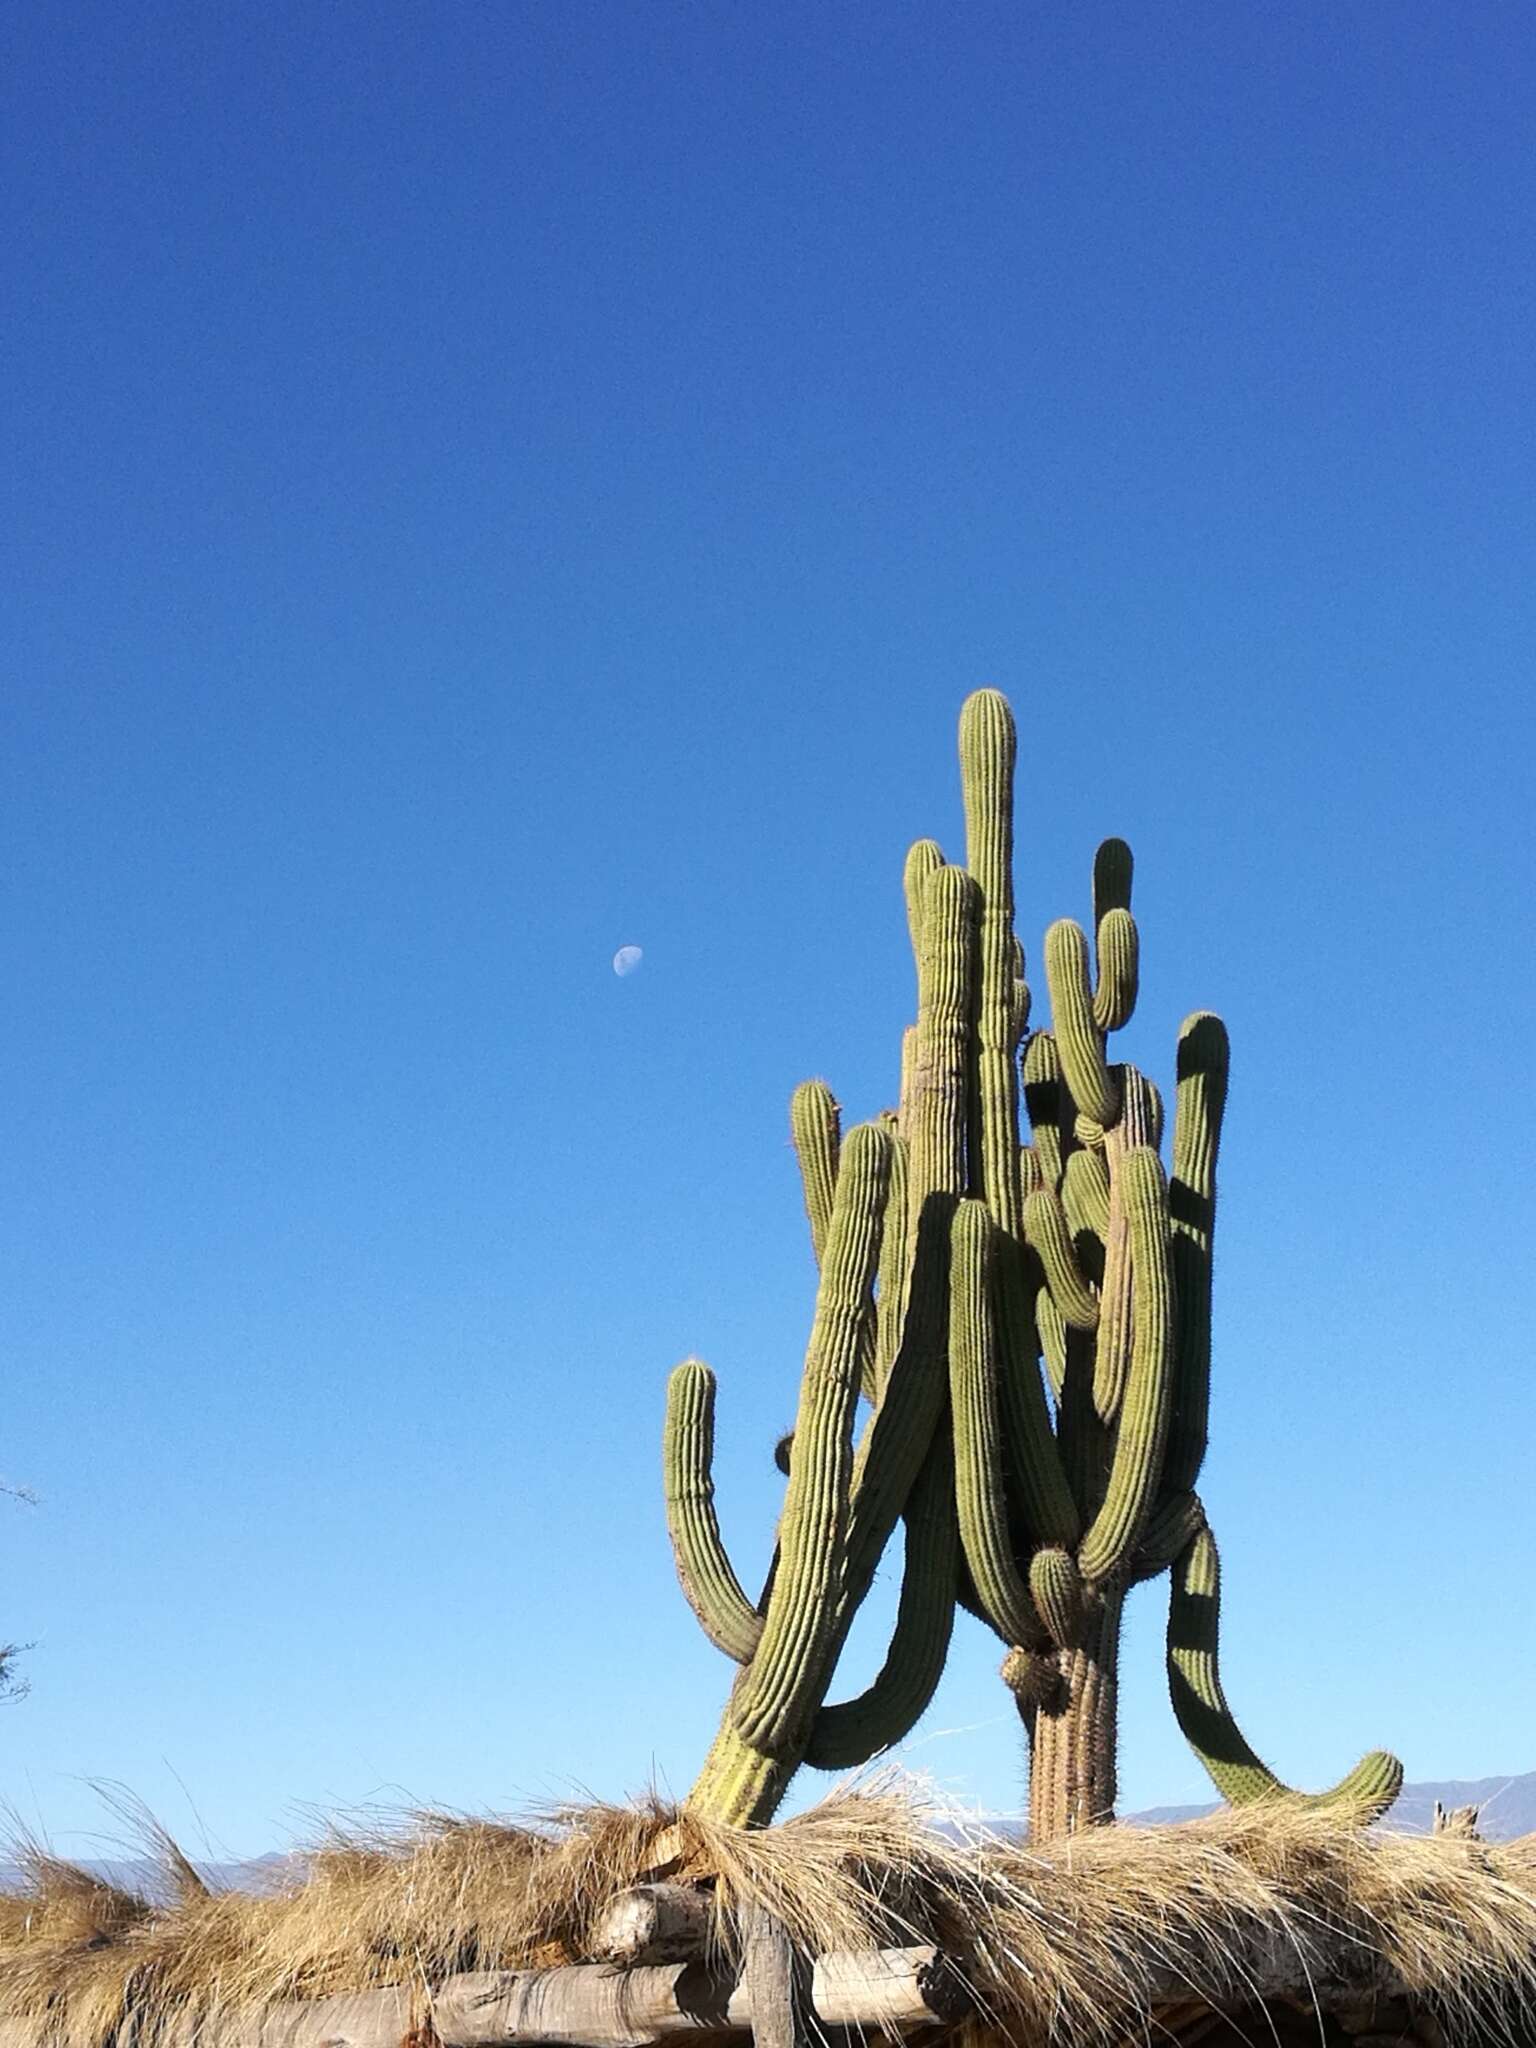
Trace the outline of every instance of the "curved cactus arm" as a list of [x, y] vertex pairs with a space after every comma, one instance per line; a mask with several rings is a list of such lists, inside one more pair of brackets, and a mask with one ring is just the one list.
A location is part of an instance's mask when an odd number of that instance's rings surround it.
[[1211, 1344], [1212, 1245], [1215, 1215], [1215, 1169], [1229, 1073], [1229, 1043], [1223, 1020], [1207, 1011], [1186, 1018], [1179, 1035], [1172, 1169], [1169, 1197], [1174, 1282], [1177, 1296], [1176, 1329], [1177, 1380], [1168, 1447], [1166, 1484], [1171, 1491], [1191, 1488], [1198, 1477], [1207, 1443]]
[[963, 1201], [956, 1211], [952, 1235], [950, 1342], [951, 1403], [955, 1444], [956, 1505], [963, 1552], [986, 1618], [1006, 1643], [1029, 1646], [1042, 1641], [1041, 1623], [1013, 1555], [1003, 1476], [1003, 1446], [998, 1394], [999, 1360], [993, 1297], [993, 1243], [996, 1229], [981, 1201]]
[[795, 1089], [791, 1099], [791, 1136], [800, 1172], [814, 1255], [819, 1269], [821, 1264], [837, 1178], [840, 1141], [840, 1110], [829, 1086], [822, 1080], [808, 1080]]
[[1232, 1715], [1221, 1686], [1218, 1665], [1219, 1615], [1219, 1557], [1212, 1533], [1202, 1525], [1173, 1565], [1170, 1595], [1167, 1662], [1172, 1703], [1180, 1728], [1222, 1796], [1235, 1806], [1261, 1800], [1352, 1809], [1364, 1821], [1385, 1812], [1400, 1791], [1404, 1772], [1399, 1761], [1385, 1751], [1371, 1752], [1331, 1789], [1314, 1795], [1295, 1792], [1276, 1777], [1249, 1746]]
[[1133, 1582], [1138, 1583], [1157, 1576], [1170, 1567], [1205, 1525], [1204, 1508], [1197, 1493], [1188, 1491], [1165, 1496], [1154, 1510], [1144, 1531], [1133, 1561]]
[[927, 1709], [942, 1675], [952, 1633], [958, 1553], [952, 1454], [947, 1430], [941, 1430], [934, 1440], [905, 1511], [905, 1563], [897, 1614], [885, 1662], [870, 1686], [856, 1698], [822, 1707], [814, 1720], [805, 1761], [826, 1771], [853, 1769], [904, 1738]]
[[1118, 1093], [1105, 1060], [1102, 1034], [1096, 1022], [1089, 973], [1088, 943], [1082, 929], [1071, 919], [1061, 919], [1052, 924], [1046, 933], [1044, 957], [1052, 1014], [1052, 1030], [1066, 1083], [1077, 1111], [1103, 1128], [1113, 1124], [1119, 1112]]
[[1167, 1189], [1158, 1155], [1148, 1146], [1133, 1146], [1119, 1158], [1115, 1171], [1122, 1191], [1128, 1230], [1132, 1280], [1132, 1352], [1105, 1499], [1079, 1547], [1077, 1562], [1085, 1580], [1099, 1583], [1130, 1560], [1160, 1488], [1172, 1390], [1172, 1306]]
[[946, 1354], [950, 1259], [950, 1226], [956, 1198], [941, 1194], [930, 1196], [918, 1221], [910, 1295], [898, 1353], [885, 1380], [879, 1404], [867, 1422], [855, 1458], [840, 1611], [847, 1620], [865, 1597], [887, 1543], [923, 1465], [942, 1416], [948, 1389]]
[[770, 1754], [803, 1740], [826, 1676], [822, 1660], [835, 1626], [839, 1584], [844, 1567], [853, 1458], [852, 1435], [864, 1325], [872, 1312], [872, 1294], [889, 1173], [891, 1137], [880, 1124], [864, 1124], [845, 1140], [802, 1382], [789, 1479], [780, 1529], [780, 1557], [757, 1649], [734, 1691], [729, 1712], [734, 1731], [750, 1748]]
[[1015, 1054], [1019, 1031], [1023, 961], [1015, 934], [1012, 877], [1013, 845], [1013, 787], [1017, 736], [1012, 711], [1001, 693], [986, 688], [970, 695], [961, 711], [959, 739], [968, 867], [980, 895], [977, 949], [977, 999], [974, 1011], [976, 1078], [971, 1141], [971, 1181], [1003, 1231], [1017, 1236], [1021, 1221], [1018, 1173], [1018, 1077]]
[[725, 1550], [716, 1515], [712, 1471], [716, 1383], [714, 1374], [698, 1359], [688, 1359], [675, 1368], [668, 1381], [664, 1441], [664, 1470], [667, 1522], [678, 1578], [685, 1596], [711, 1643], [740, 1664], [750, 1661], [762, 1633], [763, 1618], [747, 1598]]
[[1024, 1238], [1039, 1258], [1050, 1294], [1065, 1321], [1075, 1328], [1092, 1329], [1098, 1325], [1100, 1312], [1099, 1299], [1078, 1264], [1066, 1211], [1054, 1190], [1041, 1189], [1031, 1195], [1024, 1207]]

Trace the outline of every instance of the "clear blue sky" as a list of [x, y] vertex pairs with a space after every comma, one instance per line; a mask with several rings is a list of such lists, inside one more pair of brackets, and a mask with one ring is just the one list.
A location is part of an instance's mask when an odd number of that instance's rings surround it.
[[[305, 1807], [410, 1798], [473, 1807], [690, 1779], [728, 1678], [674, 1589], [659, 1505], [663, 1376], [689, 1350], [721, 1372], [720, 1490], [745, 1576], [765, 1558], [813, 1283], [784, 1115], [791, 1085], [824, 1072], [855, 1116], [888, 1102], [911, 995], [898, 872], [912, 836], [958, 841], [954, 714], [978, 683], [1007, 689], [1023, 723], [1020, 894], [1026, 942], [1085, 901], [1095, 839], [1133, 840], [1147, 971], [1130, 1051], [1166, 1077], [1178, 1018], [1217, 1006], [1236, 1043], [1219, 1258], [1215, 1433], [1204, 1488], [1225, 1551], [1228, 1683], [1259, 1749], [1305, 1783], [1386, 1742], [1421, 1776], [1535, 1768], [1536, 1647], [1522, 1611], [1536, 1572], [1532, 1014], [1536, 28], [1523, 4], [1047, 5], [93, 4], [62, 0], [14, 19], [4, 61], [7, 491], [0, 1469], [43, 1503], [0, 1507], [0, 1630], [35, 1642], [31, 1698], [0, 1713], [0, 1792], [76, 1850], [103, 1824], [85, 1778], [125, 1780], [194, 1846], [271, 1847]], [[969, 1623], [910, 1758], [990, 1807], [1017, 1804], [1023, 1769], [991, 1642]], [[1132, 1612], [1123, 1752], [1127, 1804], [1201, 1795], [1162, 1695], [1157, 1590]]]

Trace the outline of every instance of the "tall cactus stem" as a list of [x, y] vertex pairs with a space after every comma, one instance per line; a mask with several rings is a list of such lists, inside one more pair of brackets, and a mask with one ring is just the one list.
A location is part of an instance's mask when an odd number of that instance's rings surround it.
[[1122, 1592], [1110, 1587], [1086, 1618], [1080, 1644], [1057, 1655], [1061, 1686], [1056, 1701], [1025, 1718], [1031, 1740], [1030, 1835], [1036, 1842], [1078, 1832], [1112, 1820], [1116, 1793], [1116, 1715]]
[[976, 1084], [971, 1165], [972, 1185], [986, 1202], [998, 1226], [1011, 1236], [1019, 1233], [1021, 1205], [1018, 1182], [1018, 1076], [1014, 1057], [1018, 1040], [1018, 1001], [1022, 959], [1015, 933], [1012, 880], [1013, 799], [1016, 735], [1012, 711], [997, 690], [974, 692], [961, 711], [959, 742], [968, 867], [980, 894], [977, 947]]

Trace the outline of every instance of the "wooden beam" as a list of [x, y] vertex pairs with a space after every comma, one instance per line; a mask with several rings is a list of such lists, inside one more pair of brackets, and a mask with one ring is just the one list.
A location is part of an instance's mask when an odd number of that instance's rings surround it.
[[[683, 2036], [710, 2042], [747, 2035], [755, 2028], [754, 1986], [745, 1979], [735, 1983], [695, 1962], [620, 1970], [591, 1963], [539, 1972], [492, 1972], [455, 1976], [431, 1993], [409, 1986], [170, 2021], [154, 2029], [155, 2048], [399, 2048], [412, 2030], [431, 2028], [444, 2048], [675, 2048]], [[897, 2037], [951, 2022], [970, 2008], [954, 1967], [934, 1948], [832, 1953], [817, 1959], [809, 1974], [807, 2019], [824, 2030], [856, 2028]], [[4, 2017], [0, 2022], [0, 2048], [70, 2048], [55, 2025]]]
[[712, 1894], [692, 1886], [654, 1882], [619, 1893], [599, 1917], [594, 1931], [593, 1954], [607, 1962], [625, 1967], [692, 1960], [706, 1955], [714, 1917]]

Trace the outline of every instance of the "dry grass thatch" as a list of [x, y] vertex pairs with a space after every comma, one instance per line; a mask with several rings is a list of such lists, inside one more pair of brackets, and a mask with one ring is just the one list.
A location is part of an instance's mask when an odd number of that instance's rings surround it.
[[573, 1808], [525, 1825], [427, 1816], [403, 1834], [337, 1833], [275, 1894], [208, 1893], [180, 1858], [173, 1901], [154, 1906], [29, 1846], [25, 1894], [0, 1900], [0, 2012], [42, 2018], [73, 2048], [105, 2048], [129, 2014], [145, 2029], [191, 2008], [205, 2013], [400, 1983], [431, 1985], [458, 1971], [551, 1966], [589, 1957], [595, 1920], [615, 1893], [659, 1871], [714, 1884], [718, 1946], [730, 1951], [735, 1908], [759, 1903], [784, 1920], [806, 1951], [933, 1942], [961, 1957], [987, 2013], [1018, 2032], [1099, 2045], [1146, 2026], [1151, 2012], [1179, 1997], [1243, 2001], [1259, 1957], [1294, 1962], [1294, 1986], [1384, 1975], [1425, 2006], [1452, 2037], [1516, 2037], [1512, 2016], [1536, 2000], [1536, 1842], [1493, 1846], [1451, 1835], [1417, 1838], [1351, 1829], [1322, 1813], [1251, 1809], [1167, 1828], [1110, 1828], [1039, 1850], [979, 1833], [960, 1841], [937, 1831], [913, 1787], [890, 1784], [836, 1795], [785, 1825], [756, 1833], [709, 1825], [657, 1803]]

